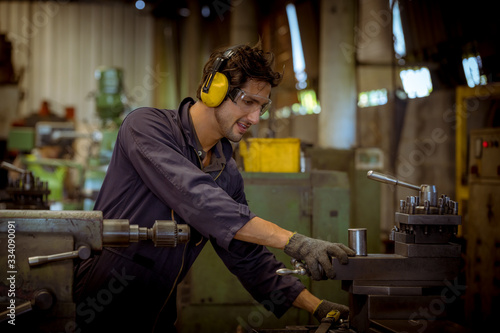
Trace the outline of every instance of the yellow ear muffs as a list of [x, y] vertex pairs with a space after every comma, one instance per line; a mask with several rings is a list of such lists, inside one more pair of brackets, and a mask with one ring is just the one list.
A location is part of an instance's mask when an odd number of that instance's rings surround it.
[[217, 58], [214, 63], [212, 70], [210, 74], [204, 83], [201, 90], [201, 99], [203, 103], [209, 107], [217, 107], [223, 102], [226, 97], [229, 90], [229, 83], [228, 77], [224, 74], [220, 72], [224, 67], [227, 61], [232, 57], [235, 52], [234, 48], [229, 48], [224, 52], [222, 56]]
[[201, 94], [201, 99], [203, 103], [209, 107], [216, 107], [220, 105], [224, 100], [227, 94], [229, 89], [229, 85], [227, 77], [223, 74], [219, 72], [216, 72], [208, 78], [207, 83], [209, 83], [209, 87], [207, 92], [204, 92], [205, 89], [202, 89]]

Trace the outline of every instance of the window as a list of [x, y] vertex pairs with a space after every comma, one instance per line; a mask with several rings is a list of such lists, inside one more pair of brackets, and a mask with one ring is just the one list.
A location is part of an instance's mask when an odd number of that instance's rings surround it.
[[[306, 89], [298, 91], [298, 95], [299, 103], [295, 103], [290, 107], [284, 107], [275, 111], [276, 118], [288, 118], [294, 115], [303, 115], [318, 114], [322, 111], [319, 103], [317, 99], [315, 91], [311, 89]], [[267, 119], [269, 116], [269, 112], [263, 115], [262, 119]]]
[[359, 93], [358, 98], [358, 106], [361, 108], [383, 105], [387, 104], [388, 99], [387, 94], [387, 90], [385, 89], [377, 89], [379, 90], [374, 90], [366, 92], [363, 92]]
[[307, 74], [305, 70], [305, 62], [302, 45], [296, 10], [294, 5], [290, 3], [286, 7], [286, 9], [290, 30], [293, 59], [293, 64], [295, 75], [297, 82], [296, 86], [297, 90], [301, 90], [307, 88]]
[[400, 71], [400, 77], [402, 81], [404, 90], [409, 98], [419, 98], [427, 96], [431, 93], [433, 89], [430, 72], [427, 67], [421, 67], [419, 68], [407, 69]]
[[393, 4], [393, 0], [389, 1], [393, 9], [393, 25], [394, 47], [395, 55], [397, 59], [400, 59], [400, 65], [404, 64], [404, 60], [402, 59], [406, 54], [406, 48], [403, 30], [402, 25], [400, 12], [399, 7], [399, 1], [395, 1]]
[[482, 63], [481, 58], [478, 53], [477, 55], [473, 56], [464, 57], [462, 62], [468, 86], [472, 88], [477, 85], [484, 85], [487, 83], [487, 79], [485, 75], [481, 74], [482, 70]]

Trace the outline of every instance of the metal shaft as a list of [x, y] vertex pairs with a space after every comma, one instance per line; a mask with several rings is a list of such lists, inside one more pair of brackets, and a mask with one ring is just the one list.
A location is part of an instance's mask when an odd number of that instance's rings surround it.
[[392, 185], [397, 185], [420, 191], [421, 190], [421, 186], [408, 183], [399, 180], [392, 176], [383, 174], [381, 173], [370, 170], [367, 174], [367, 177], [374, 180], [384, 183]]
[[27, 171], [16, 166], [10, 163], [3, 161], [0, 166], [1, 167], [8, 170], [16, 172], [23, 174], [27, 172]]

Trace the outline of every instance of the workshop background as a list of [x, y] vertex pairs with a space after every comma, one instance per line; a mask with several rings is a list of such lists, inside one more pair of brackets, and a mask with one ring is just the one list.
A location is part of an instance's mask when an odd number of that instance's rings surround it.
[[[6, 167], [0, 170], [1, 209], [91, 210], [104, 176], [121, 120], [130, 111], [141, 106], [175, 108], [185, 96], [195, 97], [204, 64], [213, 49], [261, 42], [263, 49], [276, 53], [276, 69], [284, 73], [283, 83], [272, 91], [272, 109], [235, 148], [235, 158], [243, 173], [250, 208], [259, 215], [286, 228], [326, 240], [347, 243], [347, 228], [367, 228], [367, 253], [391, 253], [394, 244], [389, 238], [401, 200], [415, 194], [414, 190], [382, 184], [366, 178], [367, 170], [379, 171], [411, 184], [435, 184], [438, 190], [456, 201], [462, 220], [457, 235], [463, 249], [463, 277], [467, 282], [467, 292], [458, 295], [453, 319], [466, 326], [491, 321], [500, 308], [500, 197], [499, 110], [500, 94], [499, 23], [493, 1], [369, 0], [264, 1], [260, 0], [107, 1], [0, 1], [0, 159], [24, 170], [30, 170], [39, 181], [34, 185], [40, 196], [29, 203], [16, 203], [20, 173]], [[179, 289], [179, 331], [184, 332], [234, 332], [252, 327], [268, 328], [309, 323], [312, 317], [303, 311], [291, 310], [279, 320], [257, 304], [226, 269], [208, 245]], [[347, 304], [348, 298], [339, 281], [312, 282], [308, 277], [300, 277], [311, 291], [324, 298]], [[288, 265], [288, 257], [276, 250], [276, 256]]]

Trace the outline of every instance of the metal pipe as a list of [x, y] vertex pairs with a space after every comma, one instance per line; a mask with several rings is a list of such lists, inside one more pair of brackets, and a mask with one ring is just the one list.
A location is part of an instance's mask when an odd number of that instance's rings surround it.
[[10, 163], [3, 161], [0, 166], [2, 168], [12, 171], [17, 172], [23, 174], [27, 172], [27, 171], [16, 166]]
[[421, 186], [416, 185], [404, 182], [397, 179], [395, 177], [370, 170], [367, 174], [367, 177], [374, 180], [384, 183], [392, 185], [397, 185], [420, 191], [421, 190]]

